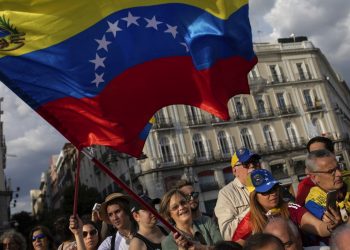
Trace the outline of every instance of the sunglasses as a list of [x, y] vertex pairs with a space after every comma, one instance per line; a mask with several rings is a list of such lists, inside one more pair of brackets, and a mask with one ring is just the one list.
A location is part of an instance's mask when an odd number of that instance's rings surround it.
[[260, 194], [264, 196], [266, 196], [276, 192], [279, 190], [279, 186], [277, 183], [274, 187], [269, 190], [265, 192], [261, 192]]
[[83, 236], [85, 239], [88, 235], [89, 233], [90, 236], [94, 236], [97, 235], [97, 229], [94, 229], [90, 231], [83, 231]]
[[191, 192], [190, 194], [186, 195], [186, 198], [187, 200], [196, 199], [199, 197], [199, 192]]
[[171, 211], [177, 211], [181, 205], [183, 207], [186, 206], [188, 203], [188, 201], [184, 199], [182, 200], [177, 204], [175, 204], [171, 207], [170, 208]]
[[37, 235], [32, 237], [32, 240], [33, 242], [37, 240], [37, 239], [40, 240], [46, 238], [46, 235], [44, 234], [39, 234]]

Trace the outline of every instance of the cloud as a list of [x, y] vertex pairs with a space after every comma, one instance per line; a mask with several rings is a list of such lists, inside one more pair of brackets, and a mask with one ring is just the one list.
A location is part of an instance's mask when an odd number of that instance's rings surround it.
[[[348, 70], [349, 64], [348, 54], [350, 56], [350, 1], [344, 0], [331, 1], [325, 0], [276, 0], [270, 10], [265, 8], [265, 13], [260, 13], [263, 17], [263, 21], [270, 26], [272, 30], [266, 37], [270, 35], [270, 41], [282, 37], [288, 37], [293, 33], [297, 36], [307, 36], [326, 56], [336, 71], [340, 72], [349, 84], [350, 78], [350, 74]], [[264, 1], [255, 0], [255, 1], [264, 2]]]
[[20, 186], [19, 198], [17, 200], [16, 208], [11, 207], [12, 214], [21, 211], [31, 211], [30, 202], [29, 189], [39, 189], [41, 173], [47, 170], [49, 166], [51, 155], [58, 154], [66, 141], [66, 139], [62, 136], [42, 118], [36, 113], [26, 104], [8, 89], [5, 85], [1, 84], [0, 89], [1, 96], [4, 97], [4, 101], [1, 103], [4, 114], [0, 117], [2, 118], [7, 148], [7, 165], [5, 171], [6, 177], [11, 179], [11, 185], [13, 190]]

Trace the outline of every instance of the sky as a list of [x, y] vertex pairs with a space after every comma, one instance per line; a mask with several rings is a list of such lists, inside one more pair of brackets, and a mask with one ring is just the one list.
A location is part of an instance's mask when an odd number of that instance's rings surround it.
[[[250, 0], [250, 18], [254, 42], [276, 42], [279, 37], [289, 37], [292, 33], [296, 36], [306, 36], [316, 47], [320, 48], [336, 71], [340, 73], [350, 85], [350, 0]], [[1, 105], [4, 112], [0, 119], [4, 122], [4, 132], [6, 140], [8, 157], [5, 171], [6, 177], [11, 179], [12, 188], [20, 187], [19, 197], [15, 208], [11, 207], [12, 214], [22, 211], [31, 211], [29, 189], [39, 189], [41, 173], [49, 168], [51, 155], [58, 154], [67, 140], [16, 96], [4, 85], [0, 83], [0, 97], [5, 97]]]

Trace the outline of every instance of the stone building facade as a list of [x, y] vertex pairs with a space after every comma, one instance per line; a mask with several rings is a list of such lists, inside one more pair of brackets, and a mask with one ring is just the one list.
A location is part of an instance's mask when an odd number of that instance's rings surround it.
[[148, 157], [140, 161], [136, 173], [143, 187], [151, 197], [159, 197], [173, 186], [179, 178], [189, 178], [195, 181], [198, 189], [201, 193], [202, 209], [210, 213], [215, 205], [218, 190], [233, 179], [230, 163], [231, 156], [235, 149], [246, 147], [262, 155], [264, 168], [271, 170], [273, 175], [277, 178], [293, 192], [296, 188], [299, 181], [305, 174], [304, 162], [306, 154], [306, 144], [309, 139], [317, 135], [327, 136], [335, 141], [337, 158], [348, 169], [350, 165], [349, 157], [350, 107], [350, 91], [345, 81], [336, 73], [320, 50], [304, 37], [294, 40], [281, 38], [278, 43], [261, 43], [253, 45], [259, 61], [249, 74], [250, 95], [239, 95], [232, 98], [228, 104], [231, 120], [223, 121], [194, 107], [181, 105], [165, 107], [155, 114], [156, 122], [147, 140], [144, 152]]

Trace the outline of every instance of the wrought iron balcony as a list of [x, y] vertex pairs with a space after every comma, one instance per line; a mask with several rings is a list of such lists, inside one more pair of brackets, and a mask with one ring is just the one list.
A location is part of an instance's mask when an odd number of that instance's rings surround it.
[[323, 110], [323, 106], [324, 106], [321, 101], [317, 101], [314, 103], [304, 104], [303, 107], [304, 105], [304, 109], [306, 112], [319, 111]]
[[279, 107], [275, 109], [275, 114], [279, 116], [286, 115], [295, 115], [297, 113], [297, 109], [292, 105], [287, 105], [289, 106]]
[[267, 108], [264, 110], [259, 110], [261, 111], [256, 110], [254, 111], [253, 116], [256, 118], [261, 119], [274, 117], [275, 115], [272, 109]]
[[242, 121], [249, 120], [253, 119], [252, 113], [250, 112], [243, 112], [239, 113], [235, 112], [232, 119], [235, 121]]
[[177, 165], [183, 165], [183, 160], [181, 156], [179, 155], [174, 155], [170, 154], [164, 157], [160, 157], [156, 159], [157, 165], [159, 167], [169, 167]]
[[158, 129], [169, 128], [173, 128], [174, 126], [174, 125], [171, 118], [170, 117], [164, 118], [166, 117], [158, 118], [156, 116], [155, 122], [153, 126], [153, 128]]
[[275, 75], [268, 76], [268, 82], [270, 82], [272, 84], [286, 83], [288, 79], [283, 75], [278, 74], [277, 76], [277, 74]]
[[195, 115], [187, 116], [188, 125], [191, 126], [202, 125], [207, 124], [207, 120], [205, 119], [204, 115], [200, 114], [202, 115]]

